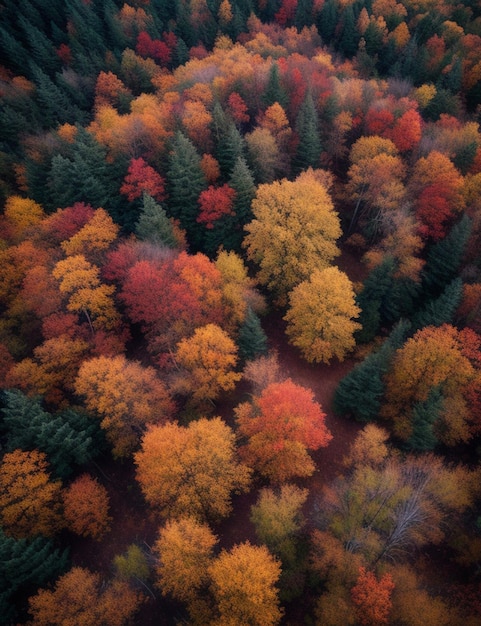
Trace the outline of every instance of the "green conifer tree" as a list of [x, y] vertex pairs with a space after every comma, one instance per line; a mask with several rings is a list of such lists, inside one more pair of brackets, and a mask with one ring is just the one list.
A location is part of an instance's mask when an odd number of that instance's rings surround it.
[[410, 323], [403, 319], [394, 328], [389, 336], [378, 350], [370, 354], [360, 363], [355, 366], [340, 382], [335, 391], [333, 402], [333, 409], [337, 415], [351, 415], [357, 420], [363, 422], [369, 422], [378, 418], [385, 387], [384, 380], [384, 375], [388, 370], [395, 352], [404, 342], [410, 332]]
[[236, 161], [229, 180], [229, 185], [235, 190], [236, 194], [234, 200], [234, 211], [240, 224], [243, 226], [249, 222], [252, 218], [251, 204], [256, 192], [256, 188], [253, 175], [246, 162], [243, 157], [238, 157]]
[[145, 241], [149, 241], [155, 244], [165, 246], [169, 248], [176, 248], [178, 243], [175, 237], [172, 223], [163, 207], [159, 204], [149, 195], [144, 193], [143, 198], [143, 205], [139, 219], [136, 224], [135, 231], [138, 237]]
[[267, 354], [267, 337], [263, 329], [259, 318], [253, 310], [249, 307], [244, 321], [239, 330], [238, 340], [239, 356], [243, 361], [252, 360], [259, 356]]
[[412, 433], [405, 445], [408, 450], [419, 452], [425, 452], [434, 449], [438, 442], [433, 430], [433, 425], [439, 416], [443, 406], [443, 398], [439, 387], [435, 387], [430, 392], [428, 398], [424, 401], [416, 403], [413, 408], [412, 419]]
[[275, 60], [271, 65], [268, 77], [268, 81], [262, 99], [263, 104], [267, 108], [277, 102], [285, 109], [287, 108], [289, 100], [287, 92], [281, 83], [278, 64]]
[[425, 326], [440, 326], [445, 323], [452, 323], [455, 313], [461, 301], [463, 292], [463, 283], [461, 278], [459, 276], [447, 285], [439, 297], [428, 301], [420, 311], [412, 317], [413, 327], [419, 329]]
[[392, 276], [395, 269], [395, 263], [393, 257], [387, 257], [384, 261], [372, 270], [364, 282], [362, 290], [356, 297], [356, 303], [362, 309], [358, 319], [363, 327], [355, 333], [356, 341], [364, 343], [368, 343], [378, 334], [381, 324], [381, 316], [380, 309], [383, 301], [392, 288], [393, 280]]
[[228, 121], [224, 132], [220, 136], [216, 148], [215, 155], [219, 164], [222, 175], [226, 179], [234, 169], [237, 159], [243, 157], [245, 144], [243, 137], [233, 122]]
[[309, 90], [299, 110], [296, 121], [295, 128], [299, 138], [299, 143], [296, 154], [294, 158], [294, 167], [295, 171], [299, 172], [310, 167], [316, 168], [319, 167], [319, 159], [321, 154], [322, 148], [319, 132], [319, 123], [318, 116], [312, 95]]
[[353, 7], [350, 3], [344, 10], [342, 20], [343, 27], [342, 28], [342, 34], [339, 41], [339, 48], [344, 55], [349, 58], [353, 57], [357, 51], [360, 37], [356, 27], [356, 18], [354, 12]]
[[169, 197], [167, 204], [171, 216], [179, 219], [182, 227], [186, 230], [189, 243], [193, 251], [199, 251], [202, 243], [202, 234], [203, 229], [196, 221], [198, 214], [198, 201], [199, 195], [207, 186], [205, 177], [201, 168], [201, 159], [194, 145], [181, 131], [177, 131], [172, 142], [167, 173], [167, 178]]

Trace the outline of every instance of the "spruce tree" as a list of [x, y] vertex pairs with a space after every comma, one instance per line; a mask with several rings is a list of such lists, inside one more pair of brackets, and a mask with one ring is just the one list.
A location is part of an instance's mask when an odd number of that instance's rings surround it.
[[463, 284], [462, 280], [459, 276], [446, 286], [444, 290], [438, 298], [430, 300], [413, 318], [413, 328], [419, 329], [425, 326], [440, 326], [445, 323], [452, 323], [455, 313], [461, 301], [463, 292]]
[[196, 221], [198, 214], [198, 201], [199, 195], [207, 186], [205, 177], [201, 168], [201, 159], [193, 144], [181, 131], [177, 131], [172, 142], [167, 173], [169, 196], [167, 204], [171, 216], [180, 220], [181, 226], [187, 231], [187, 237], [193, 251], [199, 251], [202, 243], [202, 228]]
[[215, 154], [220, 167], [221, 172], [224, 178], [227, 178], [234, 169], [237, 159], [243, 157], [245, 141], [239, 131], [233, 122], [228, 122], [225, 131], [221, 134], [217, 143]]
[[352, 415], [357, 421], [368, 422], [375, 420], [378, 416], [385, 387], [384, 376], [388, 370], [395, 352], [404, 342], [409, 333], [410, 325], [406, 320], [402, 320], [394, 328], [389, 336], [378, 350], [370, 354], [360, 363], [355, 366], [351, 372], [341, 380], [335, 391], [333, 402], [333, 409], [337, 415]]
[[382, 302], [386, 298], [392, 287], [393, 280], [392, 276], [395, 269], [395, 260], [391, 257], [387, 257], [384, 261], [372, 270], [364, 282], [362, 290], [356, 297], [356, 303], [362, 309], [358, 319], [363, 327], [355, 333], [356, 341], [367, 343], [373, 339], [378, 334], [381, 324], [381, 315], [380, 310]]
[[419, 452], [425, 452], [434, 449], [439, 442], [433, 432], [433, 425], [439, 416], [443, 406], [443, 398], [439, 387], [435, 387], [430, 392], [428, 398], [424, 401], [416, 403], [413, 408], [412, 419], [412, 433], [405, 445], [408, 450]]
[[29, 594], [34, 593], [36, 588], [61, 574], [67, 568], [67, 550], [61, 551], [55, 548], [52, 541], [39, 536], [31, 540], [8, 538], [0, 527], [0, 624], [7, 625], [13, 623], [16, 612], [13, 596], [20, 591]]
[[319, 124], [317, 112], [311, 92], [309, 90], [299, 110], [296, 121], [295, 128], [299, 138], [299, 143], [296, 154], [294, 158], [294, 165], [295, 171], [299, 172], [310, 167], [316, 168], [319, 167], [319, 161], [322, 149], [319, 133]]
[[253, 310], [249, 306], [245, 319], [240, 328], [238, 338], [239, 357], [244, 361], [252, 360], [259, 356], [267, 354], [267, 337], [263, 329], [259, 318]]
[[356, 27], [356, 19], [354, 14], [353, 5], [349, 5], [344, 9], [342, 23], [343, 25], [342, 30], [342, 34], [339, 41], [339, 48], [344, 55], [349, 58], [353, 57], [357, 51], [360, 37]]
[[243, 157], [238, 157], [236, 161], [230, 177], [229, 184], [235, 191], [236, 195], [234, 199], [234, 211], [240, 224], [243, 226], [249, 222], [252, 218], [252, 214], [251, 205], [256, 193], [256, 188], [253, 175], [246, 162]]
[[144, 193], [143, 198], [143, 206], [138, 220], [135, 227], [135, 232], [140, 239], [171, 248], [176, 248], [178, 243], [175, 237], [172, 223], [163, 207], [159, 204], [149, 195]]
[[330, 44], [333, 38], [338, 20], [337, 12], [338, 10], [338, 5], [337, 0], [326, 0], [323, 4], [317, 20], [317, 26], [320, 34], [325, 44]]
[[456, 277], [460, 268], [464, 252], [471, 233], [472, 223], [470, 219], [465, 213], [460, 221], [455, 224], [445, 238], [431, 246], [427, 254], [426, 263], [423, 270], [423, 282], [424, 288], [432, 294], [440, 293], [441, 290]]
[[289, 100], [288, 95], [285, 89], [281, 84], [278, 64], [275, 60], [271, 65], [269, 72], [267, 85], [262, 98], [263, 104], [267, 108], [277, 102], [286, 110]]

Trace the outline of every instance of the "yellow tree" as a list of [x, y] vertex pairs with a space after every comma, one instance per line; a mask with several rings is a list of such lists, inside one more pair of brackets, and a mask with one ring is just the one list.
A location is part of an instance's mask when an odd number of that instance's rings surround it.
[[103, 623], [112, 626], [124, 626], [131, 622], [132, 617], [137, 611], [143, 599], [142, 595], [130, 588], [129, 583], [119, 580], [103, 581], [99, 574], [91, 572], [85, 568], [75, 567], [58, 579], [53, 589], [40, 589], [37, 594], [29, 599], [29, 612], [33, 617], [32, 626], [98, 626]]
[[177, 378], [176, 389], [191, 396], [194, 403], [202, 403], [206, 401], [212, 401], [218, 397], [221, 391], [226, 391], [234, 389], [235, 383], [241, 379], [242, 374], [232, 371], [237, 362], [237, 348], [233, 340], [217, 324], [206, 324], [208, 325], [197, 328], [192, 336], [181, 341], [177, 344], [176, 361], [185, 371]]
[[80, 368], [74, 385], [76, 393], [84, 398], [84, 402], [87, 409], [96, 413], [101, 419], [101, 425], [113, 447], [114, 456], [127, 456], [138, 444], [140, 435], [148, 424], [161, 424], [172, 416], [174, 406], [166, 387], [153, 367], [144, 367], [139, 362], [129, 361], [123, 354], [112, 357], [102, 356], [85, 361]]
[[177, 517], [192, 516], [201, 521], [226, 517], [231, 512], [231, 493], [245, 491], [249, 485], [250, 471], [236, 460], [235, 433], [218, 417], [210, 420], [202, 418], [183, 427], [175, 423], [151, 427], [144, 436], [141, 450], [134, 456], [137, 467], [137, 478], [145, 498], [154, 507], [160, 510], [167, 517]]
[[339, 253], [336, 242], [341, 234], [339, 219], [326, 188], [316, 178], [314, 172], [311, 170], [304, 173], [294, 181], [283, 180], [259, 186], [252, 207], [254, 218], [245, 228], [247, 232], [244, 242], [249, 260], [253, 261], [260, 267], [257, 276], [260, 283], [266, 286], [275, 296], [280, 304], [285, 304], [288, 292], [295, 286], [308, 278], [315, 268], [324, 269]]
[[29, 451], [16, 450], [4, 455], [0, 468], [0, 518], [2, 526], [7, 534], [17, 538], [28, 537], [40, 534], [50, 536], [56, 533], [61, 526], [60, 503], [61, 481], [51, 481], [45, 454], [36, 450]]
[[37, 227], [45, 216], [43, 209], [39, 204], [32, 200], [27, 198], [23, 198], [19, 196], [10, 196], [5, 203], [4, 215], [9, 233], [13, 242], [18, 242], [25, 238], [27, 234]]
[[102, 208], [98, 208], [90, 220], [77, 232], [71, 237], [61, 243], [62, 249], [69, 255], [82, 254], [93, 257], [94, 261], [97, 257], [99, 252], [107, 250], [112, 243], [116, 240], [119, 229], [107, 212]]
[[360, 310], [356, 305], [352, 284], [347, 275], [336, 267], [331, 267], [321, 270], [314, 270], [310, 278], [297, 285], [289, 295], [289, 308], [284, 318], [288, 323], [286, 330], [290, 343], [300, 349], [307, 362], [327, 362], [335, 357], [342, 361], [348, 352], [355, 347], [354, 332], [362, 326], [353, 320], [359, 315]]
[[212, 591], [216, 602], [218, 613], [218, 619], [212, 619], [210, 623], [216, 626], [243, 626], [247, 624], [251, 626], [274, 626], [280, 622], [282, 614], [279, 603], [276, 585], [281, 572], [280, 564], [269, 552], [265, 546], [254, 546], [248, 542], [235, 545], [230, 551], [223, 550], [208, 570], [212, 580]]
[[213, 559], [213, 550], [218, 540], [207, 524], [201, 523], [190, 516], [176, 520], [170, 520], [160, 529], [158, 538], [153, 547], [153, 553], [157, 558], [155, 569], [158, 578], [156, 584], [161, 590], [163, 595], [171, 595], [176, 599], [187, 603], [194, 611], [193, 603], [198, 604], [200, 592], [207, 590], [209, 580], [208, 568]]

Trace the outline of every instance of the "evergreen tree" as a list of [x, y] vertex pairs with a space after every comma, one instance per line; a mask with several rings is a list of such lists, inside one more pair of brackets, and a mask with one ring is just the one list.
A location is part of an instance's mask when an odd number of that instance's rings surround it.
[[316, 168], [319, 167], [319, 161], [322, 149], [319, 132], [319, 124], [317, 112], [311, 92], [309, 90], [299, 110], [296, 121], [295, 128], [299, 138], [299, 143], [296, 154], [294, 158], [294, 169], [299, 172], [310, 167]]
[[381, 316], [380, 309], [383, 301], [387, 296], [392, 288], [393, 280], [392, 276], [395, 269], [395, 263], [393, 257], [387, 257], [383, 262], [371, 271], [365, 281], [361, 291], [356, 297], [356, 304], [362, 309], [358, 319], [363, 327], [355, 333], [356, 341], [367, 343], [373, 339], [378, 334], [381, 324]]
[[339, 48], [344, 55], [349, 58], [353, 57], [357, 51], [360, 37], [356, 27], [356, 19], [354, 13], [353, 6], [350, 4], [344, 9], [342, 23], [342, 34], [339, 41]]
[[431, 246], [427, 254], [426, 263], [423, 270], [423, 283], [426, 290], [433, 294], [437, 294], [458, 275], [465, 249], [471, 233], [472, 223], [467, 214], [463, 214], [461, 220], [455, 224], [445, 238], [437, 242]]
[[28, 68], [29, 55], [26, 49], [7, 27], [0, 25], [0, 49], [4, 63], [17, 74], [25, 73], [25, 68]]
[[333, 402], [333, 409], [337, 415], [352, 415], [357, 421], [366, 422], [375, 420], [378, 416], [385, 387], [383, 378], [389, 367], [396, 350], [403, 344], [409, 333], [410, 323], [404, 320], [396, 325], [389, 336], [378, 350], [370, 354], [360, 363], [355, 366], [340, 382], [335, 391]]
[[313, 0], [298, 0], [295, 17], [295, 25], [299, 31], [305, 26], [311, 26], [313, 23]]
[[42, 409], [39, 398], [29, 398], [17, 390], [8, 390], [3, 393], [5, 406], [2, 410], [3, 418], [3, 427], [7, 432], [7, 446], [10, 451], [19, 448], [25, 450], [38, 449], [47, 455], [48, 460], [59, 477], [64, 478], [70, 474], [74, 465], [83, 465], [93, 458], [99, 451], [99, 430], [95, 422], [85, 415], [69, 409], [58, 415], [51, 415]]
[[207, 187], [206, 180], [201, 167], [201, 159], [193, 144], [181, 131], [177, 131], [173, 139], [167, 174], [169, 194], [168, 206], [171, 216], [179, 219], [182, 227], [186, 230], [189, 243], [194, 251], [200, 251], [202, 240], [202, 228], [196, 221], [198, 214], [198, 198], [201, 191]]
[[135, 232], [140, 239], [171, 248], [176, 248], [178, 243], [175, 237], [172, 223], [163, 207], [159, 204], [149, 195], [144, 193], [143, 198], [143, 205], [138, 222], [136, 223]]
[[433, 425], [439, 416], [443, 406], [443, 398], [439, 387], [435, 387], [430, 392], [426, 401], [419, 402], [414, 405], [412, 417], [412, 433], [405, 445], [408, 450], [419, 452], [425, 452], [434, 449], [438, 442], [436, 437], [433, 432]]
[[18, 592], [33, 593], [37, 587], [43, 585], [50, 580], [55, 578], [65, 570], [67, 565], [67, 550], [62, 552], [54, 547], [53, 542], [42, 537], [37, 537], [32, 540], [11, 538], [6, 536], [0, 527], [0, 623], [5, 625], [12, 624], [16, 613], [13, 595]]
[[233, 122], [228, 121], [225, 132], [221, 134], [218, 140], [215, 155], [219, 164], [222, 175], [227, 178], [234, 169], [237, 159], [243, 157], [244, 147], [245, 142], [239, 131]]
[[278, 64], [275, 60], [271, 65], [269, 72], [267, 85], [262, 98], [263, 104], [267, 108], [277, 102], [286, 110], [289, 100], [288, 94], [285, 89], [281, 84]]
[[238, 339], [239, 356], [243, 361], [252, 360], [259, 356], [267, 354], [267, 337], [263, 329], [259, 318], [253, 310], [249, 306], [245, 319], [240, 328]]
[[463, 290], [462, 278], [458, 277], [447, 285], [439, 297], [428, 301], [426, 305], [413, 317], [413, 327], [418, 329], [427, 326], [440, 326], [445, 323], [452, 323], [455, 313], [461, 301]]
[[53, 44], [44, 33], [22, 16], [20, 16], [19, 23], [25, 34], [26, 40], [31, 51], [31, 56], [37, 65], [50, 76], [60, 69], [61, 63]]
[[320, 34], [325, 44], [330, 44], [333, 38], [338, 20], [337, 12], [338, 10], [338, 5], [337, 0], [326, 0], [323, 4], [317, 20], [317, 26]]
[[34, 62], [29, 63], [30, 73], [36, 86], [36, 92], [35, 97], [42, 111], [42, 120], [46, 128], [51, 128], [64, 123], [74, 123], [83, 118], [82, 113], [78, 107], [72, 103], [63, 90]]
[[238, 157], [236, 161], [230, 177], [229, 184], [235, 191], [236, 195], [234, 199], [234, 211], [240, 224], [243, 226], [252, 219], [251, 203], [255, 196], [256, 188], [253, 175], [246, 162], [243, 157]]

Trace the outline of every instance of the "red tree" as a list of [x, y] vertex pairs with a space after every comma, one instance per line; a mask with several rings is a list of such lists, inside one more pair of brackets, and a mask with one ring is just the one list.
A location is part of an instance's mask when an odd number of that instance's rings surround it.
[[197, 222], [205, 224], [208, 229], [214, 228], [214, 222], [224, 216], [229, 215], [234, 215], [233, 210], [233, 204], [236, 192], [229, 185], [225, 184], [221, 187], [216, 187], [212, 185], [207, 189], [201, 192], [199, 199], [200, 211], [197, 218]]
[[121, 187], [120, 192], [127, 196], [128, 200], [132, 201], [142, 196], [144, 192], [148, 194], [158, 201], [162, 201], [166, 198], [165, 187], [165, 181], [155, 169], [146, 163], [142, 157], [131, 159], [127, 174]]
[[381, 626], [388, 623], [389, 619], [389, 614], [392, 604], [391, 599], [391, 595], [394, 588], [394, 583], [390, 574], [385, 574], [382, 578], [378, 580], [373, 572], [367, 571], [364, 567], [360, 567], [359, 572], [359, 577], [355, 585], [351, 590], [351, 594], [352, 600], [355, 606], [355, 612], [358, 622], [363, 626]]

